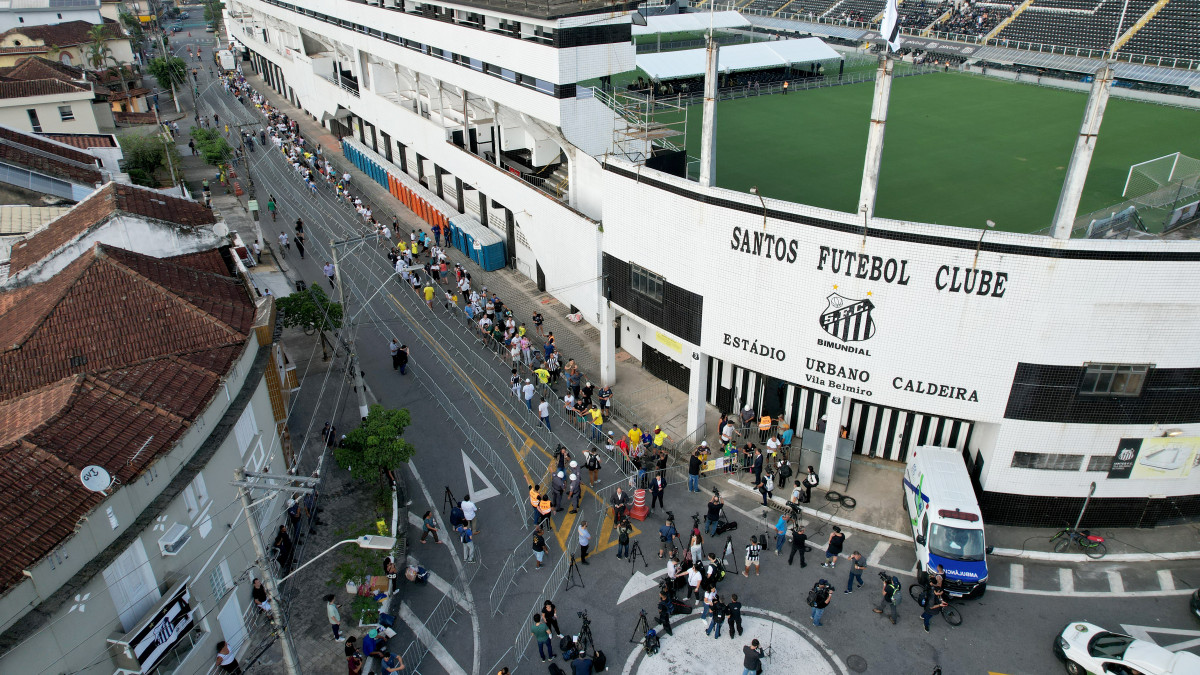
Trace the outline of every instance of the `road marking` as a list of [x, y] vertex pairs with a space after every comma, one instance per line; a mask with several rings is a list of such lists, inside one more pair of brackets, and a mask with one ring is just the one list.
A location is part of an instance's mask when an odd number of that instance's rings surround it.
[[1024, 567], [1020, 564], [1010, 564], [1010, 582], [1009, 587], [1011, 590], [1018, 591], [1024, 589]]
[[1111, 591], [1115, 593], [1120, 593], [1124, 592], [1124, 587], [1123, 580], [1119, 572], [1115, 570], [1107, 570], [1107, 575]]
[[1074, 592], [1074, 582], [1072, 570], [1065, 568], [1059, 568], [1059, 576], [1060, 592], [1065, 593], [1070, 593]]
[[[429, 574], [429, 583], [454, 601], [466, 611], [470, 611], [470, 607], [461, 591], [455, 588], [443, 578], [438, 575], [427, 568], [426, 570]], [[409, 555], [406, 562], [410, 565], [419, 565], [419, 561], [414, 557]]]
[[[474, 462], [468, 457], [466, 451], [462, 450], [462, 454], [466, 483], [471, 500], [474, 504], [492, 497], [499, 496], [500, 492], [489, 479], [485, 476]], [[486, 487], [482, 489], [477, 489], [474, 482], [473, 475], [478, 476], [483, 482]]]
[[655, 579], [666, 574], [666, 568], [664, 567], [658, 571], [648, 575], [638, 571], [627, 581], [617, 601], [618, 605], [648, 590], [659, 587], [659, 582]]
[[1164, 591], [1175, 591], [1175, 585], [1173, 577], [1170, 570], [1158, 570], [1157, 575], [1161, 589]]
[[[1159, 627], [1121, 624], [1121, 629], [1131, 636], [1157, 644], [1170, 651], [1180, 651], [1200, 645], [1200, 631], [1184, 629], [1178, 629]], [[1169, 635], [1194, 638], [1172, 644], [1162, 644], [1151, 637], [1151, 632], [1163, 635]]]
[[400, 617], [409, 627], [417, 638], [429, 651], [444, 669], [451, 675], [466, 675], [466, 671], [462, 669], [440, 642], [436, 639], [432, 633], [410, 608], [407, 602], [401, 602]]
[[886, 542], [878, 542], [868, 557], [867, 564], [870, 567], [878, 567], [883, 556], [891, 546], [891, 544]]

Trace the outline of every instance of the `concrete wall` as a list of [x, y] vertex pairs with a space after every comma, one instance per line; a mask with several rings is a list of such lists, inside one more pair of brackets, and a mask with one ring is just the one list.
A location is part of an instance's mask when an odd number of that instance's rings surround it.
[[24, 9], [0, 11], [0, 32], [6, 31], [13, 28], [53, 24], [80, 20], [98, 24], [102, 22], [102, 18], [99, 3], [93, 8]]
[[[191, 500], [181, 492], [136, 535], [145, 549], [158, 593], [166, 593], [171, 585], [188, 577], [196, 618], [212, 612], [199, 626], [210, 633], [197, 645], [182, 672], [207, 672], [217, 642], [224, 639], [217, 617], [217, 608], [230, 596], [215, 597], [209, 575], [224, 562], [230, 573], [227, 593], [235, 594], [246, 608], [250, 584], [232, 585], [252, 564], [255, 558], [231, 481], [236, 466], [284, 469], [265, 380], [259, 375], [249, 382], [253, 392], [244, 411], [232, 411], [259, 434], [246, 442], [235, 432], [217, 424], [229, 412], [261, 349], [252, 336], [223, 388], [173, 450], [158, 460], [139, 479], [116, 490], [50, 558], [31, 569], [32, 578], [0, 599], [0, 630], [8, 630], [32, 607], [38, 605], [76, 574], [103, 549], [119, 537], [184, 468], [214, 429], [229, 433], [210, 460], [189, 483]], [[0, 672], [92, 672], [88, 666], [99, 661], [103, 672], [114, 671], [105, 640], [124, 635], [113, 597], [99, 568], [78, 595], [87, 595], [84, 612], [74, 600], [56, 608], [45, 628], [0, 659]], [[175, 522], [188, 526], [190, 539], [174, 557], [160, 553], [159, 540]], [[261, 506], [279, 518], [283, 512], [281, 496]], [[113, 529], [105, 511], [111, 506], [119, 527]], [[202, 483], [209, 499], [204, 500], [198, 484]]]

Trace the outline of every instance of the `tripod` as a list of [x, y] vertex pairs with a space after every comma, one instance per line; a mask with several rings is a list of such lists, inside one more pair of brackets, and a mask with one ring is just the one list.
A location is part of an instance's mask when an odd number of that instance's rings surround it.
[[645, 610], [639, 610], [639, 618], [630, 639], [630, 643], [638, 643], [642, 641], [650, 628]]
[[575, 643], [577, 654], [581, 654], [585, 655], [589, 653], [589, 650], [594, 650], [594, 639], [590, 627], [590, 621], [585, 615], [581, 616], [582, 624], [578, 637]]
[[628, 556], [631, 564], [631, 577], [636, 571], [636, 560], [639, 556], [643, 563], [644, 567], [648, 567], [648, 563], [646, 560], [644, 555], [641, 550], [639, 542], [635, 540], [632, 545]]
[[443, 513], [446, 514], [449, 508], [451, 509], [458, 506], [458, 502], [448, 486], [445, 487], [443, 506]]
[[728, 536], [721, 555], [721, 561], [724, 566], [728, 557], [732, 557], [733, 561], [733, 568], [735, 573], [741, 568], [738, 564], [738, 560], [736, 554], [736, 550], [732, 542], [732, 536]]
[[569, 590], [577, 586], [583, 588], [585, 587], [580, 571], [578, 568], [574, 554], [571, 554], [567, 578], [567, 585], [565, 590]]

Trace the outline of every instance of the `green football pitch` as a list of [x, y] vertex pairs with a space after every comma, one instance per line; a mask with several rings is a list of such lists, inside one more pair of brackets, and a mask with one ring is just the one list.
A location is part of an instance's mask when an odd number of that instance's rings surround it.
[[[955, 73], [938, 73], [896, 79], [893, 83], [876, 212], [877, 216], [977, 228], [990, 219], [1003, 231], [1032, 232], [1049, 227], [1082, 117], [1087, 94]], [[720, 102], [718, 106], [717, 185], [744, 192], [754, 185], [766, 196], [849, 212], [856, 211], [865, 151], [873, 83], [865, 83]], [[1200, 158], [1200, 112], [1110, 97], [1079, 211], [1080, 216], [1119, 203], [1130, 165], [1179, 151]], [[699, 157], [702, 106], [688, 108], [688, 155]]]

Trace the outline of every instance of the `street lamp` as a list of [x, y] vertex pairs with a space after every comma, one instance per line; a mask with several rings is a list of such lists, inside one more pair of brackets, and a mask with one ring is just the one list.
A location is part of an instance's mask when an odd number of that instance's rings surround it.
[[1179, 428], [1172, 428], [1167, 430], [1163, 433], [1163, 437], [1170, 437], [1172, 438], [1180, 436], [1185, 432]]
[[321, 553], [314, 557], [276, 582], [281, 584], [318, 559], [329, 553], [339, 546], [353, 543], [364, 549], [385, 550], [391, 550], [396, 544], [396, 538], [373, 535], [363, 535], [355, 539], [350, 539], [337, 542]]
[[761, 204], [763, 209], [763, 228], [765, 231], [767, 224], [767, 207], [765, 206], [765, 202], [759, 192], [757, 186], [751, 186], [750, 190], [751, 194], [752, 194], [759, 198]]
[[981, 234], [978, 240], [972, 267], [973, 271], [976, 267], [977, 261], [981, 246], [982, 241], [988, 229], [995, 228], [996, 223], [990, 219], [985, 221], [986, 229], [981, 230]]

